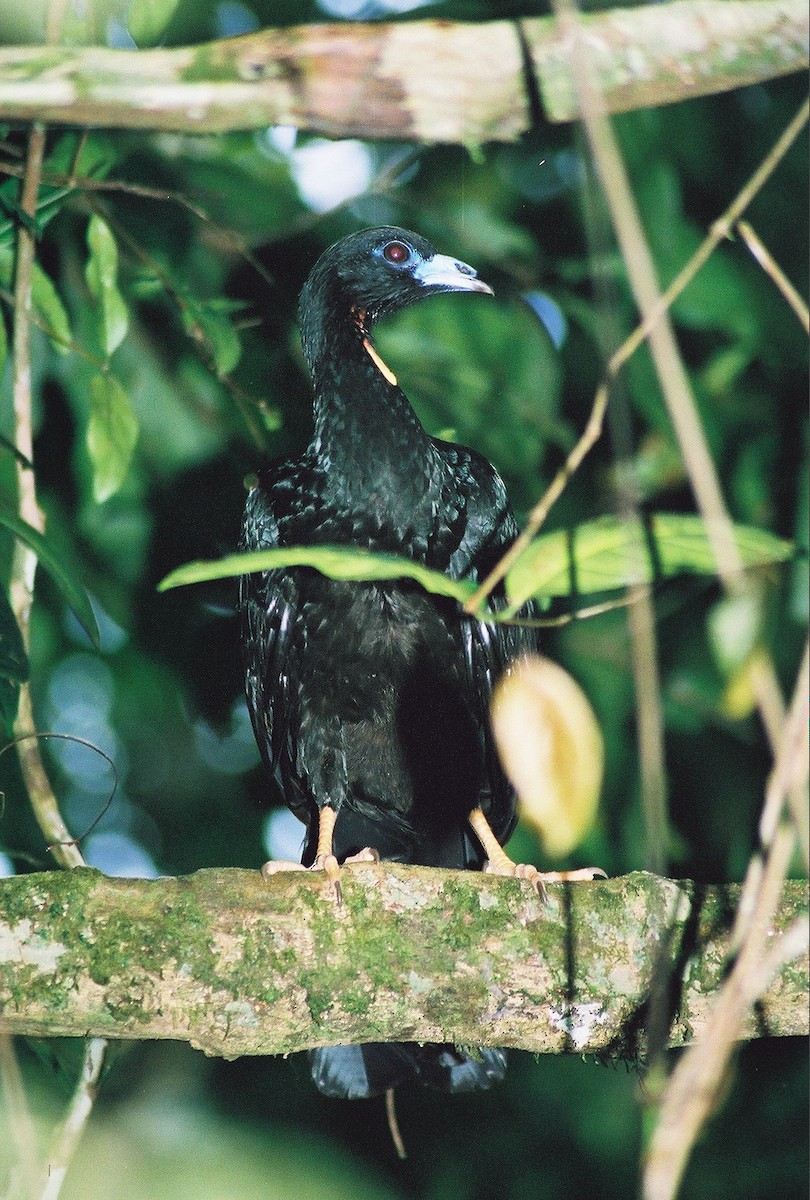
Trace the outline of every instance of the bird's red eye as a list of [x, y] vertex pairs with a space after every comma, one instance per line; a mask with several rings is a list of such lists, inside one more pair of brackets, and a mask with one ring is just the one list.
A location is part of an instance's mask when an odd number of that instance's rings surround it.
[[396, 265], [400, 265], [406, 262], [411, 256], [411, 250], [405, 243], [398, 241], [392, 241], [385, 246], [382, 251], [383, 257], [389, 262]]

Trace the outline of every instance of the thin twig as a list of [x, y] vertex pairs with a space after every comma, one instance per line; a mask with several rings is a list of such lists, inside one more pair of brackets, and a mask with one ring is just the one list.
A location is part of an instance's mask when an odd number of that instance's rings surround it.
[[[13, 339], [12, 379], [15, 426], [15, 444], [28, 461], [33, 461], [33, 448], [30, 343], [32, 303], [32, 278], [35, 255], [35, 238], [25, 221], [18, 223], [14, 291], [15, 317]], [[28, 547], [17, 545], [10, 589], [11, 604], [27, 650], [28, 646], [30, 611], [32, 604], [36, 555]], [[20, 212], [33, 218], [35, 212], [45, 145], [45, 129], [37, 124], [31, 130], [19, 201]], [[41, 533], [44, 529], [44, 518], [37, 501], [34, 474], [17, 463], [18, 504], [20, 516]]]
[[[30, 683], [21, 684], [18, 712], [14, 726], [15, 735], [21, 739], [18, 751], [22, 775], [36, 818], [56, 860], [64, 867], [83, 865], [83, 857], [71, 839], [43, 764], [36, 733]], [[14, 288], [13, 387], [16, 445], [29, 462], [33, 457], [30, 339], [32, 320], [32, 276], [35, 254], [35, 236], [22, 221], [17, 229], [17, 249]], [[11, 604], [27, 654], [30, 646], [30, 614], [33, 601], [37, 555], [19, 540], [15, 547], [9, 592]], [[45, 128], [37, 124], [31, 131], [19, 204], [21, 212], [31, 217], [35, 214], [45, 143]], [[44, 532], [44, 518], [37, 499], [35, 473], [16, 462], [19, 515], [39, 532]]]
[[[795, 841], [795, 829], [783, 821], [776, 828], [760, 872], [746, 880], [746, 889], [755, 892], [739, 905], [751, 913], [745, 939], [730, 974], [720, 989], [704, 1030], [677, 1065], [667, 1086], [644, 1168], [643, 1200], [674, 1200], [693, 1144], [715, 1105], [744, 1018], [771, 978], [764, 976], [763, 966], [778, 970], [782, 956], [769, 949], [769, 937]], [[807, 692], [810, 676], [807, 647], [766, 793], [765, 811], [784, 811], [786, 799], [799, 771], [807, 778], [806, 730], [807, 718]], [[792, 935], [789, 952], [801, 952], [802, 947]]]
[[664, 724], [654, 609], [649, 589], [635, 597], [636, 588], [629, 588], [628, 599], [637, 601], [628, 603], [628, 623], [633, 670], [641, 799], [644, 819], [644, 867], [657, 874], [665, 874], [668, 865], [669, 829], [668, 790], [664, 746]]
[[225, 247], [248, 263], [270, 288], [275, 288], [276, 282], [271, 274], [254, 254], [247, 247], [243, 238], [236, 231], [221, 225], [213, 219], [205, 209], [181, 193], [117, 180], [94, 180], [84, 178], [74, 181], [77, 190], [113, 193], [118, 192], [128, 195], [164, 202], [170, 202], [184, 209], [206, 226], [212, 229]]
[[[74, 734], [39, 730], [26, 734], [19, 734], [0, 748], [0, 757], [14, 747], [19, 748], [21, 743], [29, 739], [46, 740], [51, 739], [65, 741], [91, 749], [105, 760], [113, 771], [113, 782], [111, 791], [103, 805], [84, 832], [74, 837], [69, 836], [57, 844], [61, 846], [68, 844], [79, 846], [86, 839], [108, 812], [114, 800], [120, 778], [114, 759], [100, 747], [88, 739]], [[47, 848], [51, 853], [54, 849], [54, 844], [49, 844]]]
[[512, 627], [538, 629], [560, 628], [579, 620], [584, 620], [613, 611], [626, 608], [639, 602], [645, 594], [649, 598], [651, 589], [640, 585], [618, 599], [606, 601], [584, 607], [571, 612], [561, 614], [555, 617], [541, 618], [499, 617], [498, 613], [490, 613], [481, 619], [486, 623]]
[[24, 684], [20, 691], [18, 715], [14, 725], [15, 737], [22, 775], [40, 829], [46, 842], [48, 850], [58, 865], [66, 869], [86, 865], [78, 844], [65, 823], [45, 769], [39, 746], [32, 707], [30, 684]]
[[93, 1107], [105, 1057], [107, 1042], [105, 1038], [90, 1038], [85, 1043], [85, 1054], [79, 1079], [53, 1148], [47, 1157], [47, 1171], [44, 1184], [39, 1195], [39, 1200], [58, 1200], [68, 1168], [77, 1149]]
[[748, 221], [739, 220], [736, 227], [755, 259], [772, 280], [801, 322], [806, 333], [810, 334], [810, 310], [799, 293], [776, 262]]
[[[14, 727], [22, 776], [38, 823], [56, 861], [66, 868], [84, 865], [84, 857], [65, 824], [41, 757], [34, 717], [30, 682], [21, 685], [18, 711]], [[15, 420], [15, 441], [22, 455], [31, 463], [33, 452], [30, 340], [32, 321], [32, 281], [35, 252], [35, 235], [24, 220], [18, 226], [14, 287], [13, 393]], [[54, 1159], [56, 1170], [46, 1181], [40, 1200], [56, 1200], [93, 1103], [95, 1085], [101, 1071], [107, 1042], [96, 1038], [86, 1044], [84, 1070], [66, 1118], [58, 1134]], [[33, 602], [37, 555], [18, 540], [15, 547], [10, 584], [10, 601], [27, 654], [30, 648], [30, 615]], [[45, 128], [37, 123], [31, 130], [19, 205], [22, 215], [35, 216], [45, 150]], [[35, 471], [16, 461], [19, 515], [42, 534], [45, 519], [37, 501]], [[37, 1195], [33, 1181], [28, 1185], [29, 1165], [36, 1150], [27, 1148], [21, 1162], [31, 1196]]]
[[767, 155], [722, 215], [713, 222], [704, 240], [674, 279], [644, 313], [644, 318], [616, 354], [617, 369], [625, 363], [648, 337], [652, 329], [694, 278], [720, 243], [729, 236], [735, 224], [770, 177], [807, 122], [810, 106], [810, 101], [801, 107]]

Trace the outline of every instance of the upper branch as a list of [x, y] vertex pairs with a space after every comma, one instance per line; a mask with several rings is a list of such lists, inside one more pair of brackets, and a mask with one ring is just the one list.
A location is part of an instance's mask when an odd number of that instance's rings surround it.
[[[181, 1039], [214, 1055], [284, 1053], [322, 1044], [376, 1040], [452, 1041], [463, 1045], [501, 1045], [548, 1052], [571, 1051], [635, 1056], [645, 1044], [649, 1005], [656, 1034], [671, 1045], [684, 1044], [703, 1026], [726, 967], [728, 941], [738, 889], [672, 881], [641, 873], [598, 883], [549, 886], [545, 903], [526, 885], [474, 872], [443, 871], [387, 864], [344, 867], [344, 905], [337, 908], [318, 874], [289, 874], [262, 881], [258, 872], [215, 870], [155, 881], [111, 879], [87, 868], [0, 880], [0, 1022], [12, 1034]], [[807, 1032], [807, 953], [779, 968], [742, 1037]], [[788, 948], [807, 896], [805, 883], [789, 883], [767, 947], [777, 962], [782, 942]]]
[[[432, 21], [304, 26], [271, 30], [194, 47], [130, 51], [102, 48], [0, 47], [0, 119], [108, 127], [207, 132], [288, 124], [332, 136], [465, 143], [515, 139], [533, 123], [524, 56], [517, 24], [506, 20], [475, 24]], [[597, 86], [609, 111], [648, 107], [729, 89], [803, 69], [807, 64], [807, 10], [804, 0], [674, 0], [670, 3], [582, 16]], [[554, 17], [520, 22], [548, 118], [560, 122], [578, 116], [578, 106], [571, 67], [572, 40], [559, 30]]]

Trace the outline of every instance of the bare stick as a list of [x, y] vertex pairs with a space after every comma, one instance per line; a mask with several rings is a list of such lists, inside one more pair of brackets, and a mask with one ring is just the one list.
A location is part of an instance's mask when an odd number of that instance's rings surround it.
[[[14, 727], [22, 776], [38, 823], [56, 861], [67, 868], [85, 865], [83, 857], [64, 822], [42, 760], [33, 712], [30, 683], [21, 686], [18, 712]], [[32, 276], [35, 254], [34, 234], [22, 221], [18, 227], [14, 296], [13, 388], [16, 445], [29, 464], [33, 456], [30, 344], [32, 301]], [[106, 1046], [105, 1039], [95, 1039], [87, 1043], [82, 1077], [58, 1136], [55, 1157], [56, 1170], [45, 1182], [41, 1200], [55, 1200], [91, 1109]], [[30, 614], [33, 601], [36, 554], [18, 540], [15, 549], [10, 585], [10, 600], [27, 653], [30, 646]], [[31, 130], [20, 199], [20, 211], [34, 219], [44, 156], [45, 130], [39, 124]], [[34, 471], [17, 459], [18, 500], [20, 516], [40, 532], [44, 532], [44, 518], [37, 500]], [[30, 1155], [36, 1151], [27, 1146], [22, 1168], [27, 1174]], [[6, 1058], [13, 1060], [13, 1050], [9, 1042]], [[29, 1193], [37, 1195], [32, 1182]]]
[[[43, 764], [34, 721], [30, 683], [21, 685], [18, 712], [14, 727], [15, 735], [21, 739], [18, 750], [22, 775], [38, 823], [55, 859], [64, 867], [82, 866], [84, 860], [65, 825]], [[33, 452], [30, 347], [32, 296], [32, 275], [35, 253], [34, 233], [21, 221], [17, 233], [17, 252], [14, 288], [13, 389], [16, 445], [24, 457], [32, 462]], [[33, 601], [36, 554], [19, 540], [15, 547], [10, 586], [10, 601], [27, 653], [30, 645], [30, 614]], [[45, 144], [45, 129], [36, 125], [31, 131], [20, 198], [20, 211], [31, 219], [35, 215]], [[40, 532], [44, 532], [44, 518], [37, 499], [34, 472], [18, 461], [16, 465], [20, 516]]]
[[[776, 827], [761, 873], [748, 879], [739, 907], [751, 911], [746, 937], [732, 969], [716, 999], [703, 1032], [679, 1062], [668, 1083], [646, 1161], [643, 1179], [643, 1200], [674, 1200], [693, 1144], [716, 1103], [739, 1032], [748, 1011], [770, 980], [763, 977], [763, 963], [775, 968], [783, 954], [768, 949], [771, 923], [778, 906], [795, 839], [795, 830], [783, 822]], [[780, 812], [800, 770], [806, 779], [806, 755], [807, 689], [810, 676], [806, 651], [766, 794], [765, 810]], [[805, 941], [791, 934], [790, 952], [801, 953]]]
[[91, 1114], [104, 1061], [107, 1043], [105, 1038], [91, 1038], [85, 1042], [85, 1055], [80, 1076], [67, 1113], [64, 1118], [54, 1146], [48, 1156], [45, 1182], [40, 1193], [40, 1200], [58, 1200], [68, 1168], [81, 1139], [87, 1122]]
[[770, 277], [801, 322], [806, 332], [810, 335], [810, 311], [806, 303], [771, 255], [748, 221], [739, 220], [737, 224], [737, 228], [757, 262]]

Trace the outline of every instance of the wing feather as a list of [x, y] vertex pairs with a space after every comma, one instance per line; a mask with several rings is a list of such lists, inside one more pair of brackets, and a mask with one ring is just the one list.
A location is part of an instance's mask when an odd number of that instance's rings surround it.
[[[283, 792], [285, 801], [296, 811], [306, 803], [293, 777], [292, 765], [296, 760], [294, 734], [289, 721], [290, 703], [290, 654], [293, 629], [298, 611], [298, 592], [295, 573], [277, 570], [243, 575], [240, 580], [240, 606], [242, 615], [247, 705], [255, 735], [263, 758]], [[243, 523], [242, 548], [246, 550], [269, 549], [279, 545], [279, 527], [272, 505], [272, 492], [265, 488], [256, 488], [250, 493]]]
[[[503, 844], [517, 823], [514, 794], [502, 771], [491, 731], [490, 706], [494, 685], [509, 664], [524, 654], [539, 651], [539, 637], [536, 630], [524, 627], [486, 623], [470, 618], [463, 626], [464, 656], [476, 718], [483, 733], [489, 796], [482, 804], [495, 834]], [[471, 485], [464, 536], [451, 560], [449, 574], [482, 582], [519, 533], [501, 477], [484, 458], [466, 450], [467, 466]], [[489, 606], [496, 612], [506, 606], [502, 585], [489, 596]], [[524, 616], [537, 616], [534, 606], [527, 604]]]

